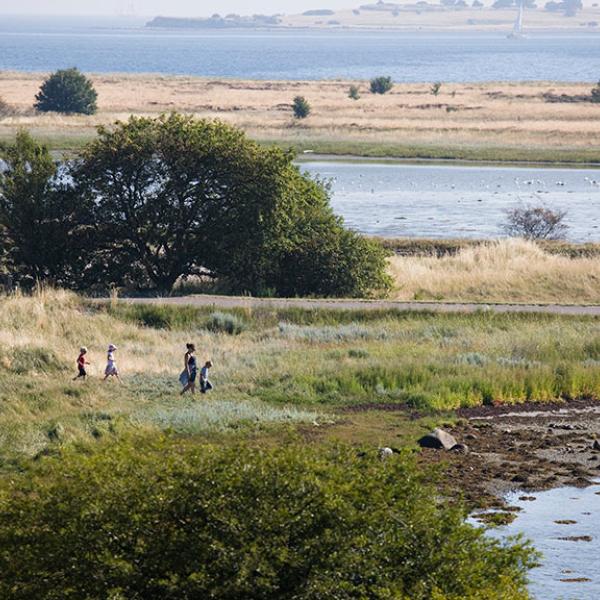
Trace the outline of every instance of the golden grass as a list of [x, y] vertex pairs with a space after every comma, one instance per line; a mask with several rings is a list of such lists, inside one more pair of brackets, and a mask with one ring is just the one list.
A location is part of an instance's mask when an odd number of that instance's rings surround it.
[[[351, 81], [294, 82], [214, 80], [202, 78], [149, 75], [93, 75], [92, 79], [99, 93], [99, 113], [93, 116], [36, 115], [31, 106], [44, 75], [3, 72], [0, 76], [0, 96], [17, 110], [18, 115], [0, 119], [0, 137], [10, 137], [21, 126], [41, 137], [93, 137], [96, 126], [127, 118], [130, 114], [149, 115], [175, 110], [210, 118], [218, 118], [240, 127], [257, 139], [294, 143], [300, 140], [304, 143], [326, 141], [461, 147], [575, 150], [592, 148], [597, 142], [600, 131], [597, 106], [590, 103], [547, 103], [543, 97], [544, 93], [582, 95], [589, 93], [591, 84], [521, 83], [444, 84], [437, 98], [431, 94], [429, 84], [397, 84], [390, 94], [370, 95], [367, 82], [358, 82], [362, 98], [356, 102], [346, 97]], [[313, 108], [312, 116], [300, 122], [293, 120], [291, 106], [293, 97], [300, 94], [306, 96]]]
[[396, 257], [390, 258], [390, 270], [396, 283], [393, 298], [400, 300], [439, 300], [450, 301], [596, 304], [600, 303], [600, 261], [596, 258], [572, 258], [562, 255], [548, 253], [532, 242], [514, 239], [492, 242], [460, 250], [457, 255], [441, 257], [426, 256]]

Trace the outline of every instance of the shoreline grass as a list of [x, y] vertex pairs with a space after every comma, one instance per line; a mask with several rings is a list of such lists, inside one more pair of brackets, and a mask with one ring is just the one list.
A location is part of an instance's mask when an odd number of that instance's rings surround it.
[[[315, 427], [336, 419], [337, 412], [351, 406], [397, 406], [399, 410], [420, 410], [426, 415], [445, 414], [459, 407], [583, 397], [600, 399], [600, 318], [507, 314], [438, 315], [385, 312], [282, 309], [222, 310], [245, 325], [238, 334], [206, 329], [212, 310], [150, 305], [134, 309], [120, 302], [99, 306], [66, 292], [45, 290], [31, 296], [0, 297], [0, 463], [4, 464], [80, 441], [120, 437], [130, 432], [158, 433], [168, 429], [183, 435], [203, 436], [263, 432], [268, 438], [272, 427]], [[177, 377], [182, 367], [184, 346], [190, 340], [197, 344], [199, 360], [213, 359], [215, 391], [206, 396], [180, 398]], [[118, 345], [117, 360], [126, 384], [101, 383], [105, 347], [110, 341]], [[90, 349], [90, 382], [71, 382], [78, 347], [85, 343]], [[371, 439], [373, 431], [367, 427], [363, 435]], [[416, 438], [409, 437], [401, 443], [412, 444]], [[413, 431], [420, 426], [416, 423], [404, 429]]]
[[[33, 110], [34, 98], [44, 74], [0, 72], [0, 96], [11, 109], [10, 115], [0, 118], [0, 139], [9, 139], [20, 128], [25, 128], [56, 151], [74, 152], [94, 137], [96, 127], [127, 119], [131, 114], [153, 116], [173, 110], [203, 118], [217, 118], [240, 128], [257, 141], [294, 148], [304, 159], [306, 149], [324, 155], [403, 160], [463, 161], [490, 164], [599, 165], [600, 157], [596, 142], [600, 129], [594, 104], [584, 100], [590, 95], [591, 83], [532, 82], [444, 83], [437, 97], [431, 94], [430, 83], [397, 83], [388, 95], [369, 94], [368, 81], [251, 81], [143, 74], [90, 74], [99, 95], [99, 111], [94, 116], [40, 115]], [[291, 103], [295, 95], [305, 95], [313, 109], [312, 114], [301, 122], [293, 118]], [[361, 98], [353, 101], [347, 97], [350, 84], [360, 87]], [[576, 102], [549, 102], [550, 97], [584, 99]]]

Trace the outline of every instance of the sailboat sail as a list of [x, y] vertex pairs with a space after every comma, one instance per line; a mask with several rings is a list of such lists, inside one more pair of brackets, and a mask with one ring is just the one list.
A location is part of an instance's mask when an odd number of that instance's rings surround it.
[[518, 13], [513, 29], [513, 35], [518, 36], [522, 35], [523, 14], [524, 8], [524, 0], [517, 0], [519, 3], [519, 9]]

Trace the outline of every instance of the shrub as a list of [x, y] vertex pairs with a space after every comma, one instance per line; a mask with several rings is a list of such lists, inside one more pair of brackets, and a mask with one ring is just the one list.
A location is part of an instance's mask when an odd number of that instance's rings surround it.
[[234, 314], [219, 312], [215, 312], [210, 315], [207, 323], [205, 327], [210, 331], [217, 333], [226, 333], [230, 335], [237, 335], [243, 332], [246, 328], [246, 323], [240, 318]]
[[564, 211], [555, 211], [546, 207], [532, 206], [525, 206], [512, 209], [506, 211], [506, 221], [502, 226], [507, 235], [514, 237], [521, 237], [531, 240], [555, 240], [564, 238], [569, 227], [563, 222], [568, 212]]
[[295, 96], [293, 103], [293, 111], [295, 118], [299, 119], [303, 119], [309, 116], [311, 112], [311, 107], [309, 103], [304, 96]]
[[75, 113], [90, 115], [95, 113], [97, 109], [97, 94], [91, 81], [75, 68], [57, 71], [44, 81], [36, 98], [35, 108], [42, 112], [58, 112], [70, 114]]
[[349, 89], [348, 96], [351, 99], [356, 100], [360, 99], [360, 95], [359, 88], [355, 85], [351, 85]]
[[600, 80], [592, 90], [591, 93], [591, 101], [595, 103], [600, 103]]
[[434, 82], [432, 85], [431, 90], [431, 94], [435, 96], [439, 96], [438, 95], [442, 86], [442, 83], [440, 82]]
[[371, 93], [378, 94], [384, 94], [390, 91], [393, 87], [393, 83], [391, 77], [380, 76], [375, 78], [370, 81], [370, 87]]
[[102, 446], [99, 452], [78, 455], [71, 451], [58, 458], [46, 458], [26, 476], [11, 477], [0, 494], [0, 597], [20, 600], [135, 598], [241, 598], [293, 600], [373, 598], [526, 600], [526, 573], [536, 558], [529, 545], [515, 540], [503, 543], [486, 537], [483, 530], [464, 523], [465, 510], [441, 501], [409, 458], [400, 456], [383, 463], [374, 456], [358, 457], [355, 448], [313, 448], [293, 443], [264, 449], [239, 444], [228, 448], [167, 440]]
[[1, 96], [0, 98], [0, 118], [10, 116], [14, 114], [14, 110]]

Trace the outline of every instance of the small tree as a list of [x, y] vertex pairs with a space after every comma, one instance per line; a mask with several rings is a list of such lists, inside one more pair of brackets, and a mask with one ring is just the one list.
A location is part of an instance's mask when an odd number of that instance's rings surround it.
[[36, 98], [35, 108], [42, 112], [58, 112], [70, 114], [74, 113], [91, 115], [97, 111], [97, 93], [91, 81], [76, 68], [57, 71], [44, 81]]
[[439, 96], [438, 95], [442, 86], [442, 83], [440, 82], [434, 82], [432, 85], [431, 90], [431, 94], [435, 96]]
[[356, 100], [360, 99], [360, 97], [359, 88], [355, 85], [351, 85], [349, 89], [348, 96], [351, 99]]
[[567, 212], [565, 211], [554, 211], [546, 207], [534, 206], [525, 206], [512, 209], [506, 211], [506, 221], [502, 226], [506, 234], [512, 237], [520, 237], [531, 240], [552, 240], [561, 239], [565, 237], [568, 227], [564, 222]]
[[303, 119], [309, 116], [311, 112], [311, 107], [309, 103], [304, 96], [295, 96], [293, 103], [293, 110], [295, 118], [299, 119]]
[[380, 77], [373, 78], [370, 83], [370, 87], [371, 93], [378, 94], [384, 94], [390, 91], [393, 87], [393, 83], [391, 77], [379, 76]]
[[595, 103], [600, 103], [600, 80], [592, 90], [591, 93], [591, 101]]

